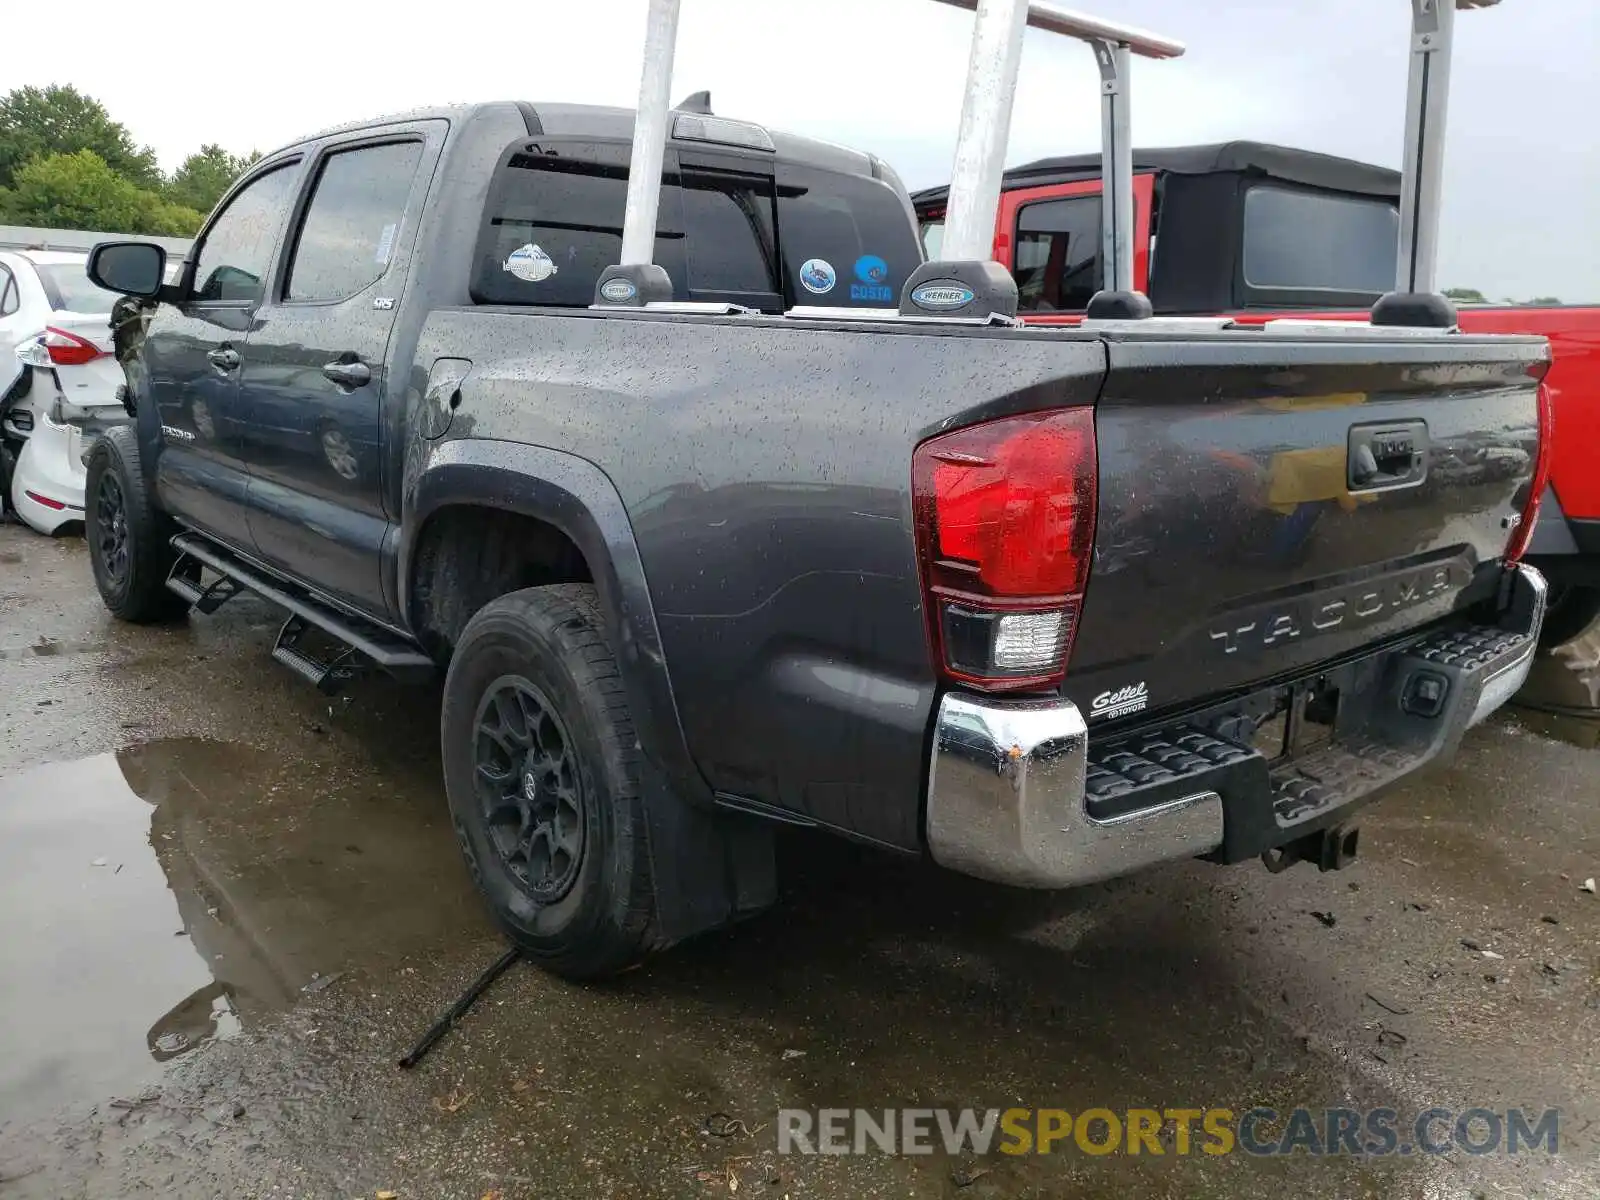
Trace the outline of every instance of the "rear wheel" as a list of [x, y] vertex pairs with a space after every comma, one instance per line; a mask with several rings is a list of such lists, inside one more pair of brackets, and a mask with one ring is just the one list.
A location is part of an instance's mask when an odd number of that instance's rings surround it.
[[497, 922], [530, 957], [571, 979], [603, 977], [630, 967], [660, 945], [640, 788], [637, 742], [615, 659], [605, 639], [592, 585], [565, 584], [525, 589], [493, 600], [470, 620], [455, 647], [445, 685], [441, 732], [445, 779], [454, 825], [469, 867]]
[[118, 426], [97, 440], [90, 453], [85, 479], [86, 533], [94, 578], [105, 605], [118, 618], [138, 624], [174, 618], [187, 610], [187, 604], [164, 586], [175, 557], [169, 541], [177, 530], [170, 519], [153, 506], [145, 486], [137, 441], [131, 428]]
[[1553, 648], [1581, 635], [1600, 618], [1600, 588], [1567, 585], [1551, 589], [1544, 623], [1542, 627], [1539, 642], [1540, 648]]

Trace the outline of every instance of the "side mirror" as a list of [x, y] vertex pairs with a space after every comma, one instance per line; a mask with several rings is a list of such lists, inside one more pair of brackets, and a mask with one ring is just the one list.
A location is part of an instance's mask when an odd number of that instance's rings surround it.
[[163, 287], [167, 252], [160, 246], [153, 243], [126, 241], [98, 243], [90, 253], [86, 269], [89, 279], [98, 286], [115, 293], [153, 299]]

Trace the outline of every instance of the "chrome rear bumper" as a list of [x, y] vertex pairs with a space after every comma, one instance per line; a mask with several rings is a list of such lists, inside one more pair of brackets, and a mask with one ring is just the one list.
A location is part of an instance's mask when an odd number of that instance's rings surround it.
[[1123, 875], [1157, 863], [1208, 854], [1224, 845], [1225, 819], [1250, 811], [1254, 838], [1264, 844], [1300, 836], [1309, 802], [1318, 821], [1454, 748], [1462, 733], [1497, 709], [1520, 687], [1530, 668], [1545, 609], [1545, 582], [1535, 569], [1521, 565], [1512, 577], [1509, 602], [1498, 624], [1424, 638], [1412, 647], [1384, 652], [1393, 659], [1390, 689], [1365, 701], [1377, 726], [1391, 724], [1384, 716], [1414, 670], [1449, 674], [1448, 703], [1398, 751], [1369, 740], [1339, 749], [1346, 766], [1357, 768], [1326, 796], [1307, 802], [1303, 782], [1248, 748], [1185, 725], [1175, 726], [1159, 751], [1141, 748], [1172, 769], [1157, 801], [1105, 820], [1089, 812], [1090, 745], [1086, 723], [1074, 703], [1060, 699], [1005, 700], [950, 692], [940, 700], [928, 778], [926, 829], [928, 846], [936, 862], [958, 872], [1018, 886], [1060, 889]]
[[1106, 879], [1162, 861], [1204, 854], [1221, 843], [1223, 820], [1220, 796], [1204, 791], [1131, 816], [1103, 822], [1091, 818], [1084, 807], [1089, 735], [1079, 710], [1069, 701], [988, 701], [950, 692], [941, 699], [928, 790], [927, 829], [931, 854], [941, 865], [965, 874], [1025, 887], [1060, 888]]

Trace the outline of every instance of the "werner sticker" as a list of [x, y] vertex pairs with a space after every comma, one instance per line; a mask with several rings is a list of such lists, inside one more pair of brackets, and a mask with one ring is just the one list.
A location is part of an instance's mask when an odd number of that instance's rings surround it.
[[833, 290], [837, 281], [836, 273], [832, 265], [824, 259], [814, 258], [806, 260], [802, 265], [799, 274], [800, 283], [808, 291], [814, 294], [824, 294]]
[[502, 266], [505, 271], [524, 281], [531, 282], [540, 282], [558, 273], [558, 269], [551, 259], [539, 246], [530, 243], [522, 246], [511, 253]]
[[887, 283], [889, 271], [888, 266], [884, 259], [876, 255], [867, 254], [860, 257], [853, 266], [857, 281], [850, 286], [850, 297], [852, 301], [863, 301], [877, 303], [888, 303], [894, 301], [893, 289]]

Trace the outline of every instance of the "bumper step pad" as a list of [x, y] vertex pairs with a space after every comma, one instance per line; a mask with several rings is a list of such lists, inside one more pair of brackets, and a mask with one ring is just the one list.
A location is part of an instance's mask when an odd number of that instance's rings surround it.
[[1426, 748], [1410, 752], [1369, 739], [1358, 739], [1350, 743], [1332, 743], [1271, 769], [1272, 807], [1277, 826], [1288, 829], [1305, 822], [1353, 796], [1369, 793], [1416, 768], [1429, 757]]
[[[1086, 774], [1086, 795], [1092, 812], [1102, 818], [1116, 814], [1113, 810], [1127, 808], [1113, 802], [1145, 789], [1199, 782], [1218, 768], [1233, 766], [1252, 758], [1262, 758], [1256, 751], [1187, 725], [1177, 725], [1098, 748], [1092, 742]], [[1148, 807], [1142, 802], [1133, 807]]]
[[1472, 627], [1465, 630], [1436, 634], [1408, 650], [1409, 655], [1426, 661], [1467, 671], [1485, 670], [1502, 658], [1513, 659], [1536, 641], [1526, 635], [1490, 627]]
[[[1213, 792], [1222, 798], [1225, 837], [1215, 856], [1229, 862], [1244, 860], [1343, 820], [1347, 809], [1432, 760], [1449, 756], [1467, 727], [1514, 691], [1531, 656], [1536, 634], [1476, 626], [1436, 633], [1389, 655], [1377, 669], [1343, 668], [1318, 677], [1343, 697], [1332, 739], [1271, 761], [1255, 748], [1213, 731], [1220, 726], [1235, 735], [1236, 720], [1225, 709], [1200, 714], [1170, 726], [1090, 743], [1085, 772], [1085, 807], [1091, 821], [1123, 821], [1187, 796]], [[1430, 701], [1418, 705], [1413, 692]]]

